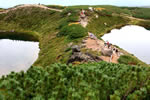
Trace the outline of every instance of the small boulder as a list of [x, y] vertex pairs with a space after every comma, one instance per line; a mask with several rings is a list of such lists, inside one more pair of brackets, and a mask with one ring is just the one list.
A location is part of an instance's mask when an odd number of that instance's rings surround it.
[[74, 53], [75, 52], [80, 52], [80, 47], [78, 45], [74, 45], [72, 48], [72, 52]]
[[86, 44], [81, 44], [81, 48], [85, 48], [86, 46]]
[[72, 48], [72, 55], [70, 57], [70, 59], [69, 59], [67, 64], [72, 63], [77, 61], [80, 62], [95, 62], [102, 61], [102, 59], [101, 59], [97, 56], [93, 56], [92, 54], [88, 53], [84, 53], [80, 52], [80, 47], [76, 45], [75, 44]]
[[109, 58], [112, 54], [113, 53], [112, 50], [106, 49], [102, 49], [102, 51], [101, 52], [103, 56], [109, 56]]
[[82, 43], [86, 43], [86, 40], [82, 40]]

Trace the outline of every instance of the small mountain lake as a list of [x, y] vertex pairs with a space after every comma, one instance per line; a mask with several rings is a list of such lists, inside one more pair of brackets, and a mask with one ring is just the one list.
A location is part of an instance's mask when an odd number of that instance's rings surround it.
[[120, 29], [113, 29], [110, 33], [106, 34], [101, 38], [106, 41], [108, 40], [111, 43], [120, 47], [121, 48], [122, 48], [130, 53], [135, 55], [137, 57], [144, 62], [147, 62], [145, 63], [150, 64], [150, 31], [145, 29], [144, 27], [132, 25], [128, 25], [124, 27], [123, 27]]
[[39, 47], [39, 42], [22, 41], [18, 40], [1, 39], [0, 42], [0, 76], [9, 74], [11, 71], [18, 72], [22, 70], [25, 71], [35, 62], [38, 57], [38, 54], [40, 50]]

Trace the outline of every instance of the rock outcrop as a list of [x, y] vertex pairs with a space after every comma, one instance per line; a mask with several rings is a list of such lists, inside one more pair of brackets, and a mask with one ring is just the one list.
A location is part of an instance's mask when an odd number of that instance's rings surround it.
[[101, 53], [102, 53], [103, 56], [109, 56], [109, 58], [112, 54], [113, 53], [112, 50], [108, 49], [102, 49]]
[[76, 45], [72, 47], [72, 54], [69, 60], [68, 59], [68, 64], [71, 63], [76, 62], [74, 61], [85, 62], [95, 62], [102, 61], [102, 59], [101, 59], [97, 56], [93, 56], [92, 54], [88, 53], [83, 53], [80, 51], [80, 47]]

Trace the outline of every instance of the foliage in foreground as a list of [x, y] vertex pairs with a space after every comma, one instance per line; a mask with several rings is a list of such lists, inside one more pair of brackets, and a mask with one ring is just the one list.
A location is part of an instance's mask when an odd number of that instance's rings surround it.
[[2, 77], [0, 80], [0, 98], [8, 100], [110, 100], [149, 100], [150, 98], [150, 68], [146, 67], [128, 66], [126, 65], [114, 64], [103, 62], [99, 62], [101, 63], [92, 63], [79, 65], [75, 66], [62, 64], [56, 64], [49, 66], [45, 68], [37, 67], [31, 67], [26, 73], [22, 72], [18, 73], [12, 73], [6, 77]]

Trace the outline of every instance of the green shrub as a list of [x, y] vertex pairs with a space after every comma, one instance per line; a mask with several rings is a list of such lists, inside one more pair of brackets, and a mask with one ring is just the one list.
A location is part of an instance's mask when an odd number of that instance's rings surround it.
[[72, 25], [68, 26], [68, 25], [63, 27], [58, 34], [58, 36], [68, 36], [69, 39], [73, 39], [80, 38], [86, 36], [87, 32], [87, 30], [80, 25], [74, 25], [76, 24]]
[[66, 20], [68, 19], [65, 19], [61, 21], [58, 27], [58, 29], [64, 28], [63, 27], [68, 25], [70, 23]]
[[[64, 9], [62, 13], [61, 12], [61, 17], [65, 18], [61, 21], [59, 26], [58, 29], [60, 29], [67, 25], [71, 22], [78, 22], [79, 20], [79, 16], [78, 18], [79, 14], [78, 16], [79, 12], [78, 14], [79, 10], [77, 10], [67, 7], [69, 8]], [[68, 13], [71, 13], [71, 15], [68, 15]]]
[[78, 9], [76, 9], [68, 7], [66, 8], [65, 8], [61, 14], [62, 17], [66, 16], [68, 13], [71, 13], [73, 16], [78, 15], [78, 14], [80, 10]]
[[65, 25], [65, 26], [61, 28], [59, 34], [58, 32], [57, 36], [67, 36], [69, 33], [70, 29], [68, 25]]
[[144, 67], [132, 66], [120, 64], [115, 64], [103, 62], [96, 63], [92, 62], [94, 63], [83, 64], [77, 65], [75, 66], [63, 64], [55, 64], [45, 67], [39, 67], [35, 66], [30, 68], [24, 73], [23, 71], [18, 73], [12, 73], [0, 79], [0, 100], [149, 100], [150, 94], [150, 82], [149, 78], [150, 72], [149, 74], [150, 68], [148, 67]]
[[70, 28], [70, 32], [69, 37], [70, 39], [74, 39], [83, 37], [87, 35], [87, 30], [80, 25], [71, 25]]
[[137, 59], [131, 56], [127, 55], [123, 55], [119, 57], [121, 58], [118, 59], [118, 62], [122, 64], [126, 64], [137, 65], [138, 62]]
[[70, 22], [77, 22], [79, 20], [78, 16], [69, 16], [67, 21]]
[[3, 95], [0, 91], [0, 100], [5, 100]]
[[102, 10], [104, 11], [97, 11], [98, 14], [102, 16], [112, 16], [112, 12], [107, 10]]
[[60, 29], [64, 27], [65, 26], [66, 26], [71, 22], [77, 22], [79, 18], [77, 17], [79, 16], [69, 16], [67, 17], [63, 20], [60, 22], [58, 29]]

